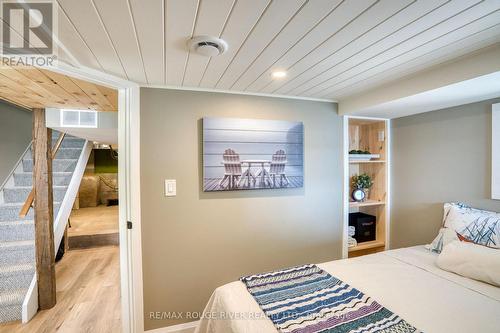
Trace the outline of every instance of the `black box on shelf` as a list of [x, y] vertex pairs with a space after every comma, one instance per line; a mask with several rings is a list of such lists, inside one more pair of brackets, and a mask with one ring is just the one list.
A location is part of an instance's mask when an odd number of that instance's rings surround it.
[[375, 216], [359, 212], [354, 213], [349, 213], [349, 226], [355, 226], [355, 233], [353, 237], [359, 243], [369, 241], [374, 241], [376, 238], [376, 218]]

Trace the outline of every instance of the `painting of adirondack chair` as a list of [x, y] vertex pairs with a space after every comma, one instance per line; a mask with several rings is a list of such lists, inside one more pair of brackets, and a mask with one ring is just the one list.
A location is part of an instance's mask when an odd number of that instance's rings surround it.
[[226, 149], [223, 155], [223, 159], [222, 163], [224, 166], [224, 170], [225, 170], [223, 179], [220, 181], [219, 186], [220, 188], [227, 189], [225, 188], [233, 189], [239, 185], [239, 179], [242, 175], [242, 166], [239, 155], [235, 151], [231, 149]]
[[269, 174], [272, 180], [273, 187], [277, 187], [277, 177], [279, 181], [279, 187], [286, 187], [290, 183], [285, 173], [285, 167], [287, 163], [286, 154], [284, 150], [279, 150], [274, 154], [273, 154], [270, 166]]
[[225, 118], [203, 118], [203, 192], [218, 191], [243, 190], [258, 189], [278, 189], [302, 187], [304, 182], [303, 173], [303, 124], [299, 122], [272, 120]]

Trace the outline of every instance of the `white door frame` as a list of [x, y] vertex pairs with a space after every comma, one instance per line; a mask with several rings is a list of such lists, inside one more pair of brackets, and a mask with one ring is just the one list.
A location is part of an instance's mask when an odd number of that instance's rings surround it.
[[[132, 82], [88, 68], [81, 67], [77, 68], [61, 63], [56, 67], [44, 67], [46, 69], [87, 81], [113, 88], [118, 90], [118, 143], [120, 152], [118, 164], [119, 168], [118, 182], [119, 188], [119, 215], [120, 271], [122, 318], [121, 317], [122, 333], [144, 333], [144, 327], [142, 259], [141, 230], [140, 191], [140, 86]], [[132, 230], [127, 227], [128, 221], [132, 222]]]

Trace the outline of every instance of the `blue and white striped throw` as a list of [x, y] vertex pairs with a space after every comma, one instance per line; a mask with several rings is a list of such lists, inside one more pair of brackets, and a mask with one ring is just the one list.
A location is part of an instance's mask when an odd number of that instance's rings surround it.
[[398, 316], [358, 290], [341, 281], [315, 265], [310, 264], [272, 272], [244, 277], [240, 279], [265, 313], [279, 331], [285, 333], [343, 332], [364, 333], [377, 332], [406, 333], [421, 332]]

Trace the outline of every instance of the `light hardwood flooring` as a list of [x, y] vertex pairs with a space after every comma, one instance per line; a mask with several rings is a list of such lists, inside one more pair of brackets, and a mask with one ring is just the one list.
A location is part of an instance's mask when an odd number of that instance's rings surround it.
[[72, 250], [67, 252], [61, 261], [56, 264], [57, 305], [51, 309], [41, 311], [28, 323], [23, 325], [19, 322], [0, 324], [0, 333], [30, 333], [34, 332], [39, 333], [60, 332], [68, 333], [93, 332], [100, 332], [104, 333], [121, 331], [120, 277], [119, 272], [119, 249], [116, 245], [96, 248], [80, 250]]
[[70, 217], [71, 224], [71, 228], [68, 229], [68, 235], [70, 236], [90, 235], [103, 234], [118, 233], [118, 216], [119, 206], [107, 206], [101, 205], [96, 207], [90, 207], [73, 210]]

